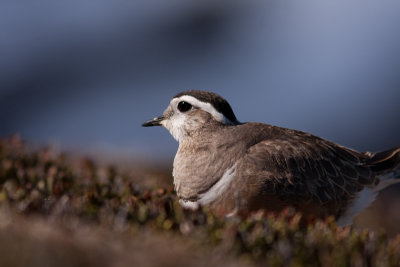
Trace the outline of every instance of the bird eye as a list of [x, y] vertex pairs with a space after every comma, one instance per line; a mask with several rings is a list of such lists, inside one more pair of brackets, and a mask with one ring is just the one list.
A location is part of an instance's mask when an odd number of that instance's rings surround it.
[[183, 101], [182, 101], [178, 103], [178, 110], [181, 112], [186, 112], [192, 108], [192, 105], [190, 103]]

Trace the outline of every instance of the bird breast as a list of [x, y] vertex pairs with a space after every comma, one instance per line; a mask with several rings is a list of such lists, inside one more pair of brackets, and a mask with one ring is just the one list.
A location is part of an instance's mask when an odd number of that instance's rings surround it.
[[190, 141], [181, 142], [174, 160], [173, 171], [175, 190], [180, 198], [190, 200], [198, 200], [202, 194], [206, 193], [209, 190], [223, 177], [225, 172], [233, 167], [237, 159], [237, 154], [232, 151], [234, 146], [217, 146], [213, 143], [198, 145], [194, 145], [199, 143], [192, 140]]

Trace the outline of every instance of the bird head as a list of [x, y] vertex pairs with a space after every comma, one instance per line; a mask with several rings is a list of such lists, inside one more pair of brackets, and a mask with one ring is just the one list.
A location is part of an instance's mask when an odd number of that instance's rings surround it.
[[234, 114], [232, 109], [227, 101], [217, 94], [211, 92], [194, 90], [179, 93], [171, 99], [169, 105], [162, 115], [154, 118], [142, 124], [143, 127], [158, 126], [164, 126], [179, 143], [186, 138], [198, 132], [205, 127], [214, 127], [217, 125], [237, 125], [239, 122]]

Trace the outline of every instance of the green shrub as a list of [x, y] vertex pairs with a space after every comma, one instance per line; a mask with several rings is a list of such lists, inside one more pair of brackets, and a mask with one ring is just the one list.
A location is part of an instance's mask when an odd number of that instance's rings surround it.
[[[7, 140], [0, 140], [0, 240], [4, 239], [4, 232], [12, 229], [12, 224], [3, 222], [1, 218], [8, 217], [21, 226], [21, 231], [25, 235], [11, 236], [20, 245], [15, 249], [27, 259], [34, 259], [38, 261], [27, 261], [32, 265], [44, 263], [51, 263], [58, 254], [46, 254], [39, 258], [28, 251], [35, 243], [32, 233], [36, 228], [29, 229], [25, 221], [31, 221], [51, 228], [56, 232], [66, 228], [73, 233], [78, 233], [83, 225], [93, 230], [88, 230], [91, 236], [96, 236], [98, 228], [113, 236], [114, 242], [122, 246], [126, 239], [138, 240], [138, 233], [145, 233], [146, 239], [153, 239], [167, 248], [171, 242], [158, 240], [168, 240], [176, 238], [176, 243], [184, 247], [188, 244], [194, 244], [195, 250], [202, 251], [199, 256], [185, 260], [192, 252], [185, 250], [176, 253], [171, 261], [194, 265], [206, 262], [212, 265], [228, 264], [286, 266], [400, 266], [400, 235], [391, 239], [386, 237], [385, 233], [337, 227], [333, 219], [318, 221], [311, 225], [305, 226], [300, 225], [301, 215], [288, 209], [279, 214], [254, 213], [248, 217], [219, 218], [205, 209], [195, 212], [184, 210], [180, 207], [172, 186], [147, 188], [142, 185], [137, 174], [120, 172], [114, 167], [97, 166], [95, 162], [89, 159], [82, 159], [75, 167], [65, 155], [55, 155], [48, 149], [31, 150], [15, 136]], [[117, 255], [119, 260], [123, 259], [121, 266], [129, 265], [142, 257], [157, 265], [163, 262], [152, 261], [159, 251], [148, 249], [140, 255], [131, 256], [126, 250]], [[92, 244], [101, 256], [85, 261], [66, 261], [74, 266], [97, 264], [96, 260], [103, 258], [117, 258], [111, 248], [108, 253], [101, 250], [97, 244]], [[79, 239], [73, 239], [76, 249], [68, 258], [84, 254], [85, 248], [80, 245], [86, 242]], [[25, 265], [21, 258], [0, 260], [0, 264]], [[155, 180], [158, 176], [150, 172], [149, 176], [153, 175]], [[163, 173], [167, 178], [169, 173]]]

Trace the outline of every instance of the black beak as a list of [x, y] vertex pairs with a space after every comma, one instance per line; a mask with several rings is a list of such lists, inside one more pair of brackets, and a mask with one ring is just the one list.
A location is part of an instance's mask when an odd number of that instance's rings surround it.
[[162, 121], [166, 118], [163, 116], [158, 116], [160, 117], [156, 117], [142, 124], [143, 127], [157, 126], [161, 126], [161, 121]]

